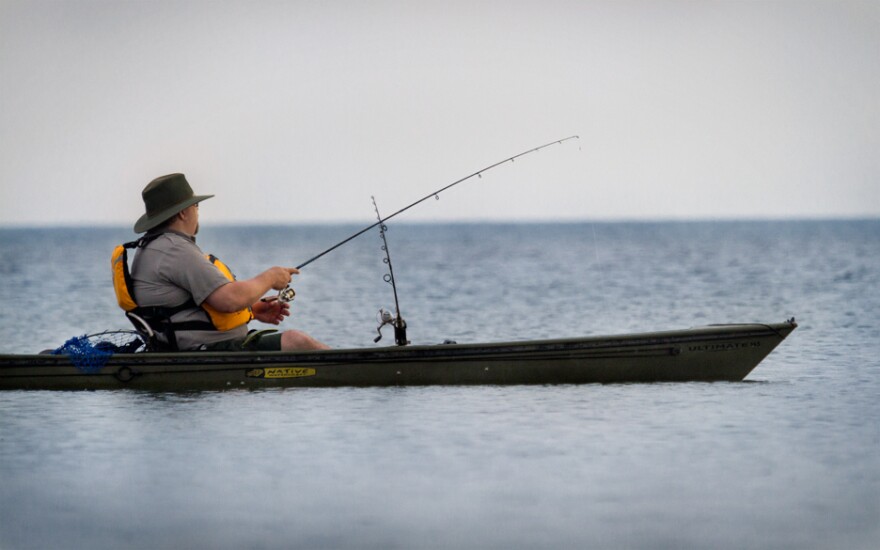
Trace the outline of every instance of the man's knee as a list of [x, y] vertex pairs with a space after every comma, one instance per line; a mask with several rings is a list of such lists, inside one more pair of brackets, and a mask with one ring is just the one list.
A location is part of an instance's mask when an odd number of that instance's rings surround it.
[[303, 332], [295, 330], [289, 330], [282, 333], [281, 345], [283, 350], [304, 350], [327, 349], [327, 346], [319, 342], [307, 334]]

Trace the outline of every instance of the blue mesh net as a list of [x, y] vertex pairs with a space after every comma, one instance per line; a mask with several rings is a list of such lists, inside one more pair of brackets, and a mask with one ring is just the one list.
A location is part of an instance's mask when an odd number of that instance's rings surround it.
[[67, 355], [74, 366], [81, 371], [90, 374], [100, 371], [114, 353], [135, 353], [144, 343], [137, 334], [129, 331], [109, 331], [103, 333], [73, 337], [51, 353], [58, 355]]

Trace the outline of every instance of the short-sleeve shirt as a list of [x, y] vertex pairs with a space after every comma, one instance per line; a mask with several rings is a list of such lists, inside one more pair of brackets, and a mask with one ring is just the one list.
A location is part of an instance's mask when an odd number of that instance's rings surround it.
[[[136, 302], [143, 307], [177, 307], [191, 299], [197, 306], [201, 305], [210, 294], [220, 287], [230, 282], [223, 273], [210, 262], [195, 242], [195, 238], [175, 231], [166, 231], [142, 248], [137, 249], [132, 265], [131, 274]], [[203, 345], [231, 339], [244, 339], [247, 333], [247, 324], [228, 331], [204, 330], [179, 330], [175, 332], [179, 350], [197, 349]], [[177, 313], [171, 318], [172, 322], [210, 321], [208, 314], [200, 307], [194, 307]]]

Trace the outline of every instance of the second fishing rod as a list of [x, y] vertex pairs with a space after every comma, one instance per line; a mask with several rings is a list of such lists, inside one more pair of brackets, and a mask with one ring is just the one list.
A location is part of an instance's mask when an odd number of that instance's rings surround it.
[[[541, 150], [554, 145], [561, 144], [570, 140], [579, 139], [579, 135], [573, 135], [561, 139], [555, 140], [527, 150], [489, 165], [471, 174], [453, 182], [382, 218], [330, 247], [297, 266], [297, 269], [301, 269], [352, 240], [376, 227], [380, 226], [390, 219], [431, 198], [439, 198], [439, 194], [463, 182], [475, 177], [482, 177], [482, 174], [501, 165], [512, 162], [521, 157]], [[279, 292], [278, 299], [287, 302], [291, 301], [296, 294], [289, 286]]]

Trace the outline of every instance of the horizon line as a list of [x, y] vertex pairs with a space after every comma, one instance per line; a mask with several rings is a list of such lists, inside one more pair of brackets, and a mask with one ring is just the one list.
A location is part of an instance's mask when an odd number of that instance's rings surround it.
[[[463, 219], [405, 220], [395, 221], [393, 225], [538, 225], [615, 224], [690, 223], [739, 223], [762, 222], [837, 222], [860, 221], [880, 221], [880, 214], [864, 214], [858, 215], [766, 216], [670, 217], [642, 218], [630, 217], [585, 219], [581, 218], [487, 219]], [[291, 222], [237, 220], [209, 224], [213, 228], [256, 227], [285, 227], [363, 225], [371, 222], [367, 220], [318, 220]], [[66, 221], [65, 222], [47, 223], [30, 222], [10, 223], [0, 222], [0, 229], [49, 229], [80, 228], [131, 228], [131, 222], [100, 222]]]

